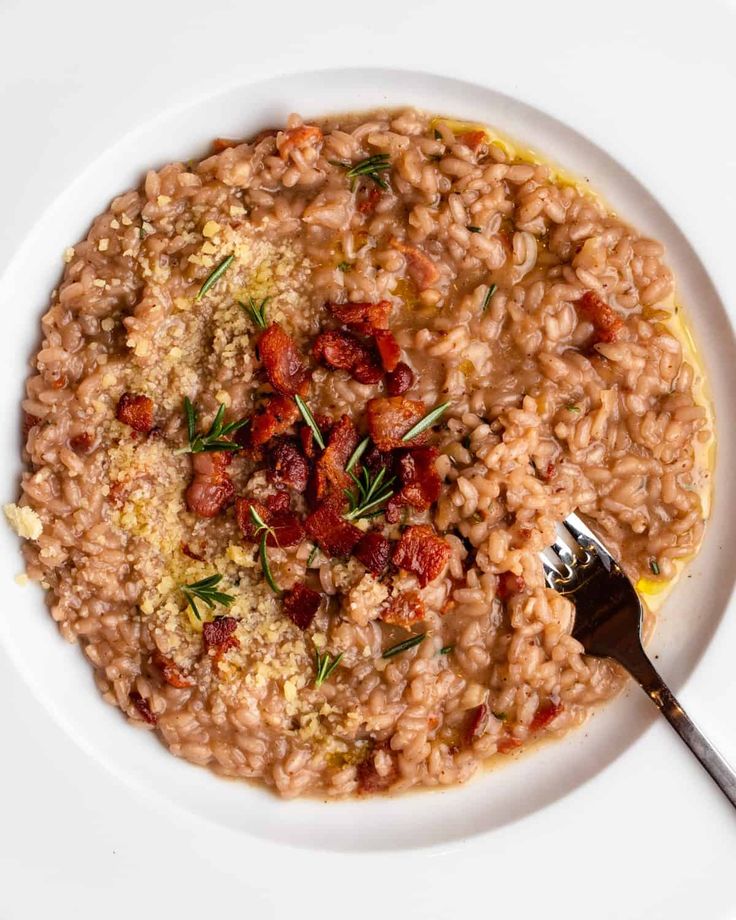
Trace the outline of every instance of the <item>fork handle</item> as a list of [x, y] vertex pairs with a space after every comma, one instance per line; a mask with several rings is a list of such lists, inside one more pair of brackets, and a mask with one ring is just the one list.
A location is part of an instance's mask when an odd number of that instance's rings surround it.
[[660, 676], [641, 646], [632, 654], [625, 657], [629, 660], [620, 662], [633, 676], [709, 774], [734, 807], [736, 807], [736, 773], [694, 724]]

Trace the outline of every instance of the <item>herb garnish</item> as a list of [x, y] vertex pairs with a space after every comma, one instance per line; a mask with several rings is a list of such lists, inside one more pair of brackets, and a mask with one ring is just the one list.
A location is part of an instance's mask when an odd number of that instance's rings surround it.
[[469, 232], [474, 233], [480, 233], [482, 230], [482, 228], [478, 226], [474, 225], [468, 225], [466, 228]]
[[422, 642], [426, 637], [426, 633], [420, 633], [400, 642], [383, 652], [382, 657], [384, 660], [392, 657], [416, 646]]
[[439, 651], [439, 655], [447, 655], [451, 653], [454, 649], [454, 645], [450, 644], [441, 648]]
[[496, 291], [498, 286], [493, 282], [489, 287], [487, 292], [484, 298], [482, 306], [482, 312], [485, 312], [487, 309], [491, 298]]
[[324, 681], [328, 679], [338, 665], [343, 656], [342, 651], [333, 660], [329, 652], [325, 652], [324, 655], [320, 655], [319, 651], [315, 649], [315, 666], [316, 670], [315, 681], [315, 686], [320, 687]]
[[348, 500], [350, 509], [343, 517], [349, 521], [376, 516], [382, 512], [381, 506], [394, 494], [393, 485], [395, 481], [394, 475], [386, 478], [387, 468], [383, 466], [376, 474], [372, 474], [367, 468], [363, 468], [359, 478], [352, 473], [348, 473], [356, 486], [355, 489], [343, 489]]
[[249, 509], [251, 518], [256, 527], [254, 535], [262, 534], [259, 547], [259, 554], [262, 570], [266, 581], [273, 592], [278, 595], [282, 593], [275, 581], [271, 571], [267, 553], [267, 539], [270, 534], [276, 539], [274, 530], [267, 525], [254, 506], [251, 505]]
[[370, 441], [370, 439], [367, 435], [357, 446], [348, 461], [345, 467], [345, 472], [349, 473], [358, 461], [367, 448]]
[[256, 326], [262, 329], [266, 329], [268, 324], [266, 318], [265, 308], [271, 297], [264, 297], [259, 305], [252, 296], [249, 296], [247, 304], [239, 301], [240, 306], [248, 312]]
[[352, 267], [352, 263], [348, 261], [341, 261], [336, 266], [340, 271], [345, 272], [349, 271]]
[[354, 188], [356, 180], [361, 176], [365, 176], [369, 178], [383, 190], [388, 189], [388, 184], [381, 174], [390, 170], [390, 159], [388, 154], [377, 154], [360, 161], [349, 169], [346, 174], [351, 181], [351, 188]]
[[498, 712], [492, 711], [492, 715], [499, 721], [504, 722], [508, 720], [508, 715], [504, 712]]
[[405, 433], [401, 440], [405, 442], [411, 440], [416, 437], [434, 424], [434, 423], [450, 405], [450, 400], [439, 405], [429, 412]]
[[184, 397], [184, 406], [189, 444], [185, 447], [176, 449], [173, 454], [193, 453], [217, 451], [235, 451], [240, 449], [240, 445], [224, 438], [228, 435], [232, 434], [247, 424], [249, 419], [245, 418], [225, 425], [222, 422], [225, 410], [225, 404], [220, 404], [214, 419], [208, 431], [203, 434], [196, 434], [197, 411], [187, 396]]
[[195, 302], [200, 300], [211, 288], [227, 270], [234, 259], [234, 253], [223, 259], [220, 263], [210, 274], [205, 280], [195, 298]]
[[305, 422], [311, 430], [316, 442], [320, 448], [324, 450], [326, 446], [321, 432], [309, 408], [303, 400], [297, 393], [294, 398], [298, 408]]
[[319, 550], [318, 544], [314, 544], [307, 560], [306, 565], [307, 568], [311, 567], [312, 564]]
[[212, 610], [217, 602], [228, 608], [236, 599], [232, 596], [216, 590], [223, 576], [219, 574], [214, 574], [191, 584], [183, 584], [179, 586], [184, 595], [197, 620], [201, 621], [201, 616], [196, 604], [196, 598], [202, 601]]
[[440, 131], [439, 130], [435, 128], [434, 131], [434, 138], [437, 140], [442, 140], [442, 135]]
[[657, 576], [660, 575], [660, 569], [658, 564], [656, 560], [652, 559], [649, 564], [650, 569], [653, 574]]

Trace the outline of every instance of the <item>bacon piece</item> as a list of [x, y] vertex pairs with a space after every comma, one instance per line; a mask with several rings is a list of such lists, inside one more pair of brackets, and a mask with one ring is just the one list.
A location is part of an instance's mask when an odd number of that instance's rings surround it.
[[367, 335], [376, 330], [387, 330], [389, 326], [389, 318], [391, 311], [391, 301], [383, 300], [376, 303], [364, 302], [356, 302], [340, 304], [329, 302], [325, 305], [339, 322], [352, 327], [357, 331]]
[[469, 746], [478, 738], [482, 736], [487, 730], [489, 722], [490, 711], [487, 705], [483, 703], [470, 710], [468, 721], [465, 731], [465, 743]]
[[295, 149], [301, 149], [305, 147], [321, 147], [323, 139], [323, 133], [319, 127], [311, 125], [302, 125], [277, 134], [277, 148], [282, 159], [286, 159], [291, 152]]
[[518, 739], [511, 736], [504, 736], [498, 741], [497, 748], [498, 753], [505, 754], [522, 746], [522, 742]]
[[283, 597], [283, 609], [286, 616], [290, 619], [302, 630], [306, 630], [312, 623], [321, 603], [321, 595], [298, 581]]
[[[369, 433], [379, 450], [385, 451], [407, 446], [401, 439], [426, 413], [426, 408], [423, 402], [400, 397], [376, 398], [367, 401], [367, 422]], [[412, 439], [412, 444], [421, 444], [428, 436], [428, 432], [424, 432], [416, 438]]]
[[279, 503], [282, 499], [271, 500], [268, 504], [245, 498], [239, 498], [236, 502], [235, 511], [236, 521], [245, 539], [251, 542], [260, 540], [261, 534], [256, 534], [257, 526], [252, 517], [250, 508], [254, 508], [272, 532], [268, 533], [266, 540], [267, 546], [284, 548], [298, 545], [304, 538], [304, 528], [296, 513]]
[[279, 490], [265, 497], [264, 503], [270, 515], [281, 512], [290, 511], [290, 498], [286, 491], [279, 489]]
[[370, 185], [362, 187], [357, 196], [357, 209], [360, 214], [369, 215], [375, 211], [376, 207], [382, 196], [382, 190], [376, 185], [372, 183]]
[[69, 442], [69, 445], [74, 452], [80, 454], [85, 454], [89, 452], [94, 442], [94, 436], [88, 432], [84, 431], [72, 437]]
[[205, 557], [202, 555], [197, 553], [191, 549], [187, 543], [181, 541], [180, 548], [182, 553], [188, 557], [201, 562], [205, 561]]
[[390, 599], [387, 605], [380, 613], [380, 617], [383, 622], [409, 629], [416, 623], [423, 620], [426, 612], [424, 603], [416, 592], [405, 592]]
[[178, 689], [190, 688], [194, 683], [184, 675], [174, 661], [156, 649], [153, 653], [151, 660], [154, 665], [159, 669], [165, 682]]
[[391, 238], [390, 245], [405, 256], [407, 263], [407, 271], [419, 289], [424, 290], [432, 286], [439, 278], [440, 274], [438, 268], [426, 254], [416, 247], [405, 243], [395, 238]]
[[360, 464], [374, 474], [378, 473], [383, 467], [390, 467], [392, 464], [392, 454], [379, 451], [374, 443], [370, 443], [360, 459]]
[[414, 374], [410, 367], [404, 362], [399, 362], [396, 366], [394, 370], [386, 375], [386, 390], [389, 396], [400, 396], [412, 387], [415, 379]]
[[[311, 428], [306, 423], [299, 425], [298, 434], [302, 449], [307, 458], [312, 459], [315, 457], [320, 449], [316, 444]], [[323, 415], [315, 414], [314, 417], [316, 423], [321, 432], [326, 443], [334, 423], [333, 419]]]
[[461, 133], [456, 137], [457, 142], [461, 143], [475, 151], [478, 147], [487, 142], [487, 134], [483, 131], [479, 130], [477, 131], [470, 131]]
[[293, 488], [298, 492], [302, 492], [306, 489], [309, 477], [309, 467], [308, 462], [299, 448], [295, 439], [291, 438], [285, 438], [279, 440], [269, 448], [269, 477], [273, 482], [282, 483]]
[[586, 291], [577, 302], [577, 306], [580, 313], [593, 324], [597, 342], [614, 342], [618, 333], [623, 326], [623, 321], [608, 304], [606, 304], [594, 291]]
[[40, 417], [24, 411], [22, 417], [22, 436], [24, 441], [26, 440], [31, 429], [37, 425], [41, 421]]
[[390, 331], [384, 330], [378, 330], [374, 333], [374, 337], [383, 368], [386, 372], [393, 372], [399, 364], [401, 353], [400, 347], [394, 336]]
[[353, 554], [375, 577], [379, 577], [386, 568], [388, 564], [391, 552], [391, 541], [377, 531], [369, 531], [362, 536], [353, 550]]
[[232, 454], [228, 451], [213, 451], [192, 454], [193, 478], [185, 493], [187, 508], [200, 517], [211, 518], [217, 515], [234, 496], [234, 486], [226, 471], [232, 459]]
[[292, 338], [283, 331], [279, 324], [273, 322], [262, 334], [258, 344], [258, 352], [270, 384], [278, 392], [287, 396], [299, 395], [304, 396], [308, 391], [310, 374]]
[[144, 433], [150, 432], [153, 427], [153, 402], [148, 396], [126, 392], [121, 396], [117, 406], [116, 417], [119, 421], [139, 432]]
[[343, 518], [342, 513], [344, 502], [342, 496], [333, 493], [319, 505], [307, 518], [305, 522], [305, 528], [307, 533], [328, 556], [348, 556], [363, 534], [361, 530]]
[[157, 721], [157, 716], [153, 713], [147, 700], [137, 691], [134, 690], [129, 693], [129, 698], [139, 714], [144, 721], [151, 725], [155, 725]]
[[312, 351], [314, 358], [332, 369], [340, 369], [347, 370], [358, 381], [365, 384], [375, 384], [382, 378], [383, 373], [373, 352], [349, 332], [339, 331], [328, 331], [318, 335], [314, 343]]
[[217, 659], [226, 651], [231, 648], [238, 648], [240, 644], [239, 640], [233, 634], [237, 628], [238, 622], [235, 618], [227, 616], [220, 616], [203, 624], [202, 634], [204, 650], [206, 654], [213, 648], [216, 652]]
[[371, 359], [354, 367], [351, 372], [354, 379], [360, 383], [367, 385], [374, 385], [380, 382], [384, 374], [382, 368], [375, 362], [371, 355]]
[[419, 510], [425, 510], [438, 500], [441, 490], [441, 481], [435, 467], [435, 461], [438, 455], [436, 448], [430, 447], [414, 447], [400, 453], [397, 458], [396, 467], [402, 486], [399, 494], [404, 501]]
[[[375, 745], [368, 758], [356, 766], [356, 774], [359, 794], [372, 794], [382, 792], [389, 788], [398, 776], [398, 768], [395, 756], [391, 750], [388, 740]], [[391, 757], [391, 767], [385, 775], [379, 774], [375, 764], [375, 755], [380, 752], [386, 752]]]
[[530, 724], [530, 731], [535, 732], [544, 728], [548, 725], [559, 715], [563, 708], [562, 704], [555, 704], [550, 701], [539, 707]]
[[436, 534], [431, 525], [414, 525], [406, 528], [393, 552], [392, 559], [394, 564], [416, 574], [422, 588], [441, 574], [449, 560], [451, 549], [447, 542]]
[[499, 575], [497, 591], [497, 595], [503, 602], [515, 594], [522, 593], [525, 589], [525, 582], [522, 576], [517, 575], [512, 572], [508, 571]]
[[266, 443], [275, 436], [282, 434], [296, 421], [300, 414], [296, 404], [291, 398], [280, 395], [276, 395], [268, 400], [252, 418], [247, 435], [247, 443], [255, 448]]
[[337, 489], [347, 488], [350, 484], [350, 478], [344, 469], [358, 443], [358, 434], [355, 426], [349, 416], [343, 414], [330, 433], [325, 451], [317, 464], [317, 468], [328, 483]]

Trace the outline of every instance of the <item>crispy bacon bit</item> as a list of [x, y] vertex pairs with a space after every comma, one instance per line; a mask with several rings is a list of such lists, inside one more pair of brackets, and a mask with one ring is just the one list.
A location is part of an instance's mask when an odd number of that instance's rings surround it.
[[233, 139], [217, 137], [212, 141], [211, 148], [212, 153], [215, 154], [220, 153], [225, 150], [240, 145], [242, 141]]
[[415, 623], [423, 620], [426, 612], [424, 603], [416, 592], [406, 592], [389, 599], [387, 606], [383, 609], [380, 615], [381, 620], [386, 623], [399, 626], [405, 629], [410, 629]]
[[[426, 413], [426, 406], [420, 401], [400, 397], [376, 398], [367, 401], [367, 422], [369, 433], [379, 450], [386, 451], [407, 446], [401, 439]], [[429, 434], [426, 431], [413, 440], [413, 444], [420, 444]]]
[[378, 330], [374, 333], [374, 337], [383, 368], [386, 372], [393, 372], [399, 364], [401, 353], [400, 347], [394, 336], [390, 331], [384, 330]]
[[149, 433], [153, 427], [153, 401], [148, 397], [143, 395], [124, 392], [119, 401], [116, 413], [116, 419], [137, 431], [143, 433]]
[[390, 453], [386, 453], [379, 451], [375, 444], [370, 443], [361, 458], [361, 465], [366, 468], [372, 473], [378, 473], [382, 467], [390, 467], [392, 463], [392, 458]]
[[181, 542], [180, 547], [182, 553], [188, 557], [197, 561], [205, 562], [205, 557], [191, 549], [191, 547], [186, 542]]
[[562, 704], [557, 704], [548, 702], [539, 707], [530, 724], [530, 731], [535, 732], [544, 728], [548, 725], [559, 715], [563, 708]]
[[358, 434], [355, 426], [349, 416], [343, 414], [330, 433], [326, 448], [316, 467], [329, 484], [340, 490], [350, 485], [349, 475], [345, 472], [345, 466], [350, 458], [358, 443]]
[[[298, 431], [299, 438], [302, 449], [307, 458], [312, 459], [317, 455], [319, 449], [315, 441], [311, 428], [305, 424], [301, 424]], [[314, 418], [322, 434], [324, 439], [327, 439], [332, 429], [334, 422], [332, 418], [315, 413]]]
[[247, 432], [248, 438], [247, 443], [253, 447], [257, 447], [266, 443], [274, 437], [283, 433], [299, 418], [299, 411], [294, 401], [287, 396], [277, 395], [268, 400], [252, 418], [251, 423]]
[[343, 369], [349, 371], [357, 381], [366, 384], [375, 384], [382, 378], [383, 373], [373, 352], [349, 332], [339, 331], [328, 331], [318, 335], [314, 343], [312, 351], [314, 358], [332, 369]]
[[93, 435], [85, 431], [71, 438], [69, 444], [72, 450], [76, 453], [85, 454], [89, 452], [93, 444], [94, 440]]
[[407, 269], [410, 276], [420, 290], [424, 290], [432, 286], [439, 278], [440, 273], [436, 266], [426, 254], [416, 247], [405, 243], [392, 237], [390, 245], [405, 256], [407, 263]]
[[376, 330], [387, 330], [389, 326], [389, 319], [391, 311], [391, 301], [383, 300], [376, 303], [360, 302], [340, 304], [329, 302], [325, 304], [339, 322], [352, 327], [357, 331], [367, 335]]
[[238, 648], [240, 644], [239, 640], [233, 635], [239, 622], [234, 618], [227, 616], [221, 616], [203, 624], [202, 634], [204, 651], [208, 653], [211, 649], [215, 650], [217, 658], [221, 657], [224, 652], [231, 648]]
[[391, 541], [377, 531], [369, 531], [362, 536], [353, 550], [353, 554], [366, 568], [374, 577], [379, 577], [388, 565], [391, 552]]
[[586, 291], [577, 302], [579, 312], [594, 325], [597, 341], [606, 343], [614, 341], [623, 324], [622, 320], [594, 291]]
[[267, 535], [266, 544], [271, 547], [289, 547], [297, 545], [304, 539], [304, 528], [296, 513], [288, 509], [288, 496], [282, 493], [285, 497], [287, 503], [285, 507], [282, 498], [269, 497], [265, 503], [240, 497], [236, 502], [235, 513], [237, 523], [245, 539], [251, 542], [260, 539], [260, 535], [256, 533], [256, 525], [252, 517], [250, 509], [254, 508], [272, 532]]
[[211, 518], [217, 515], [234, 496], [234, 486], [226, 471], [232, 458], [231, 451], [213, 451], [192, 454], [193, 477], [185, 496], [188, 509], [202, 518]]
[[357, 209], [360, 214], [369, 215], [375, 211], [376, 207], [382, 196], [382, 192], [378, 186], [373, 184], [362, 187], [357, 196]]
[[416, 447], [402, 452], [397, 458], [396, 467], [402, 486], [399, 494], [405, 502], [420, 510], [425, 510], [438, 500], [441, 490], [441, 481], [435, 467], [435, 461], [439, 453], [434, 447]]
[[277, 134], [277, 148], [282, 159], [286, 159], [293, 149], [299, 148], [299, 149], [310, 146], [315, 147], [321, 147], [323, 136], [321, 129], [316, 126], [310, 125], [302, 125]]
[[321, 603], [321, 595], [298, 581], [283, 597], [283, 611], [301, 630], [306, 630], [312, 623]]
[[484, 703], [470, 710], [468, 721], [465, 732], [465, 739], [466, 745], [470, 745], [487, 731], [490, 713], [488, 706]]
[[483, 131], [480, 130], [476, 131], [470, 131], [461, 133], [456, 137], [457, 142], [461, 143], [473, 150], [487, 142], [487, 134]]
[[22, 435], [25, 442], [31, 429], [37, 425], [41, 421], [40, 417], [36, 416], [24, 411], [22, 418]]
[[193, 686], [193, 682], [184, 675], [174, 661], [156, 649], [153, 653], [151, 661], [160, 671], [165, 682], [178, 689], [183, 689]]
[[155, 725], [157, 721], [157, 716], [153, 713], [147, 700], [146, 701], [138, 691], [134, 690], [129, 693], [129, 698], [139, 714], [144, 721], [151, 725]]
[[431, 525], [414, 525], [406, 528], [393, 552], [392, 559], [394, 564], [416, 574], [422, 588], [441, 574], [449, 560], [451, 549], [447, 542], [436, 534]]
[[57, 377], [53, 378], [51, 385], [53, 389], [62, 389], [66, 387], [68, 382], [67, 375], [62, 374]]
[[396, 366], [394, 370], [386, 375], [386, 390], [389, 396], [399, 396], [408, 391], [414, 385], [414, 374], [410, 367], [404, 362], [399, 362]]
[[348, 556], [364, 533], [353, 524], [343, 519], [342, 512], [345, 503], [340, 495], [333, 494], [320, 504], [307, 518], [305, 522], [305, 528], [307, 533], [328, 556]]
[[306, 459], [299, 448], [295, 439], [291, 438], [283, 438], [272, 445], [269, 451], [269, 476], [271, 481], [284, 484], [293, 488], [298, 492], [302, 492], [306, 489], [309, 476], [309, 466]]
[[512, 572], [508, 571], [499, 575], [497, 591], [497, 595], [503, 602], [515, 594], [523, 592], [526, 586], [523, 577], [515, 574]]
[[[362, 794], [372, 794], [382, 792], [389, 788], [398, 776], [398, 769], [395, 757], [391, 751], [389, 743], [386, 741], [376, 744], [368, 758], [357, 765], [356, 770], [356, 775], [358, 783], [358, 791]], [[380, 752], [386, 752], [391, 757], [391, 767], [385, 775], [379, 773], [375, 764], [375, 755]]]
[[279, 324], [273, 323], [262, 334], [258, 344], [258, 352], [265, 369], [269, 382], [277, 392], [287, 396], [299, 395], [304, 396], [308, 391], [310, 374], [293, 340], [282, 329]]
[[511, 736], [504, 736], [498, 741], [497, 748], [498, 753], [505, 754], [510, 752], [515, 749], [521, 747], [522, 743], [520, 740]]

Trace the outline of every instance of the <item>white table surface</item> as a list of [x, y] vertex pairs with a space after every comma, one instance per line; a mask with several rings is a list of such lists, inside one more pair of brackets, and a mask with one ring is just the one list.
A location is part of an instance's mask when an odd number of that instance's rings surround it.
[[[287, 71], [364, 64], [435, 70], [485, 83], [542, 107], [592, 137], [625, 164], [636, 147], [637, 173], [689, 233], [726, 302], [736, 303], [733, 273], [733, 231], [724, 234], [723, 208], [736, 214], [735, 172], [736, 14], [733, 3], [554, 2], [347, 2], [249, 4], [246, 0], [125, 1], [120, 3], [0, 0], [0, 163], [5, 181], [0, 198], [0, 270], [50, 200], [119, 136], [173, 103], [239, 83]], [[731, 882], [736, 848], [736, 817], [666, 724], [656, 724], [614, 765], [576, 793], [514, 826], [442, 851], [345, 856], [284, 849], [154, 809], [105, 772], [61, 732], [22, 683], [0, 648], [0, 698], [3, 702], [3, 743], [0, 749], [0, 920], [35, 918], [208, 918], [229, 907], [235, 916], [267, 918], [395, 917], [453, 920], [466, 915], [556, 918], [736, 918], [736, 886]], [[728, 757], [736, 761], [733, 679], [736, 616], [731, 615], [680, 696]], [[23, 615], [3, 608], [0, 616]]]

